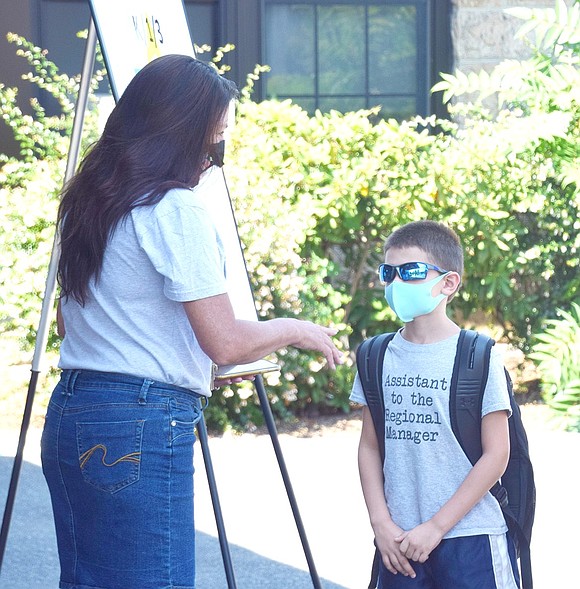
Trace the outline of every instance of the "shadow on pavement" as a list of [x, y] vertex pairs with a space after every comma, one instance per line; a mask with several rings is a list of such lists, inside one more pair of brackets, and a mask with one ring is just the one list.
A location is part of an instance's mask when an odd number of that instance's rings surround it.
[[[8, 589], [54, 589], [58, 588], [59, 565], [49, 496], [41, 468], [33, 463], [23, 461], [0, 579], [0, 586]], [[310, 573], [264, 557], [249, 550], [229, 543], [237, 589], [310, 589], [313, 585]], [[197, 589], [225, 589], [227, 585], [218, 539], [210, 535], [197, 531]], [[14, 461], [13, 457], [0, 456], [0, 496], [2, 513], [4, 513], [6, 498]], [[343, 585], [321, 580], [323, 589], [345, 589]]]

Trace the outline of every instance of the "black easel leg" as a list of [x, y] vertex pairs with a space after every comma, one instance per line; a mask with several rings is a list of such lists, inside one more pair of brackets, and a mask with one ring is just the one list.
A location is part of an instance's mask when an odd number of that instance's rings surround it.
[[315, 566], [310, 549], [303, 524], [292, 487], [279, 442], [277, 430], [265, 389], [262, 376], [258, 375], [254, 381], [264, 416], [272, 442], [286, 490], [308, 565], [314, 589], [321, 589], [321, 584]]
[[23, 454], [26, 438], [31, 416], [33, 402], [39, 376], [39, 372], [33, 371], [30, 379], [20, 432], [18, 444], [13, 466], [0, 534], [0, 571], [1, 571], [13, 509], [14, 502], [21, 468], [23, 460]]
[[[50, 322], [49, 316], [53, 309], [58, 262], [60, 251], [58, 236], [56, 234], [51, 256], [38, 329], [36, 335], [35, 349], [32, 364], [31, 377], [22, 422], [17, 453], [15, 457], [0, 535], [0, 572], [1, 570], [16, 491], [22, 463], [22, 456], [31, 415], [33, 402], [40, 373], [41, 359], [47, 345]], [[70, 145], [64, 179], [65, 183], [73, 176], [80, 153], [82, 131], [90, 89], [90, 85], [96, 52], [97, 35], [94, 23], [91, 17], [89, 28], [78, 95], [76, 104]]]
[[202, 451], [209, 487], [217, 527], [220, 546], [228, 587], [228, 589], [236, 589], [236, 585], [231, 557], [224, 524], [212, 462], [209, 450], [208, 437], [204, 418], [203, 414], [197, 426], [197, 431]]

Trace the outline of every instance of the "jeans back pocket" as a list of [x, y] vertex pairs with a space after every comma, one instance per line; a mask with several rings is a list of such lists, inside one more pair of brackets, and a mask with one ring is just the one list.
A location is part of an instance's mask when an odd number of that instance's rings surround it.
[[139, 480], [140, 474], [142, 440], [144, 423], [142, 419], [131, 421], [103, 422], [78, 422], [76, 434], [80, 468], [85, 481], [98, 489], [110, 493], [114, 493]]

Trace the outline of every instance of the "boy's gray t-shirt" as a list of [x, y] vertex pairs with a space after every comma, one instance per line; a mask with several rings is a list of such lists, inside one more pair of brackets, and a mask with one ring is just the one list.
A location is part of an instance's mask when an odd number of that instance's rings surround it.
[[[384, 473], [387, 504], [393, 521], [404, 530], [409, 530], [428, 520], [451, 498], [468, 474], [472, 466], [452, 431], [449, 412], [449, 390], [458, 339], [458, 335], [432, 344], [416, 344], [408, 342], [398, 331], [386, 350], [383, 372], [383, 389], [385, 404], [385, 454]], [[508, 530], [499, 505], [489, 491], [477, 505], [446, 534], [445, 538], [486, 534], [503, 534]], [[492, 348], [490, 370], [483, 401], [482, 416], [494, 411], [503, 410], [511, 411], [503, 365], [498, 353]], [[367, 405], [358, 374], [350, 398], [354, 402]]]
[[226, 293], [224, 250], [218, 232], [204, 204], [203, 199], [196, 189], [172, 189], [155, 205], [134, 208], [126, 219], [119, 224], [106, 247], [100, 280], [90, 282], [90, 297], [84, 308], [70, 298], [61, 300], [66, 334], [61, 346], [59, 368], [83, 369], [130, 374], [183, 387], [204, 395], [210, 396], [211, 361], [200, 347], [181, 303]]

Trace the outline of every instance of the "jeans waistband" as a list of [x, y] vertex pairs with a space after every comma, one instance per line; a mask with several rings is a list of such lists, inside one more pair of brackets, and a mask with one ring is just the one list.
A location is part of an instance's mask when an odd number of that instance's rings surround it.
[[200, 398], [204, 396], [192, 390], [167, 383], [152, 380], [145, 377], [141, 377], [128, 374], [96, 371], [79, 369], [63, 369], [61, 373], [61, 383], [68, 394], [72, 393], [75, 385], [87, 385], [91, 384], [96, 385], [100, 383], [105, 384], [113, 381], [117, 384], [124, 384], [138, 388], [143, 391], [150, 391], [178, 393]]

